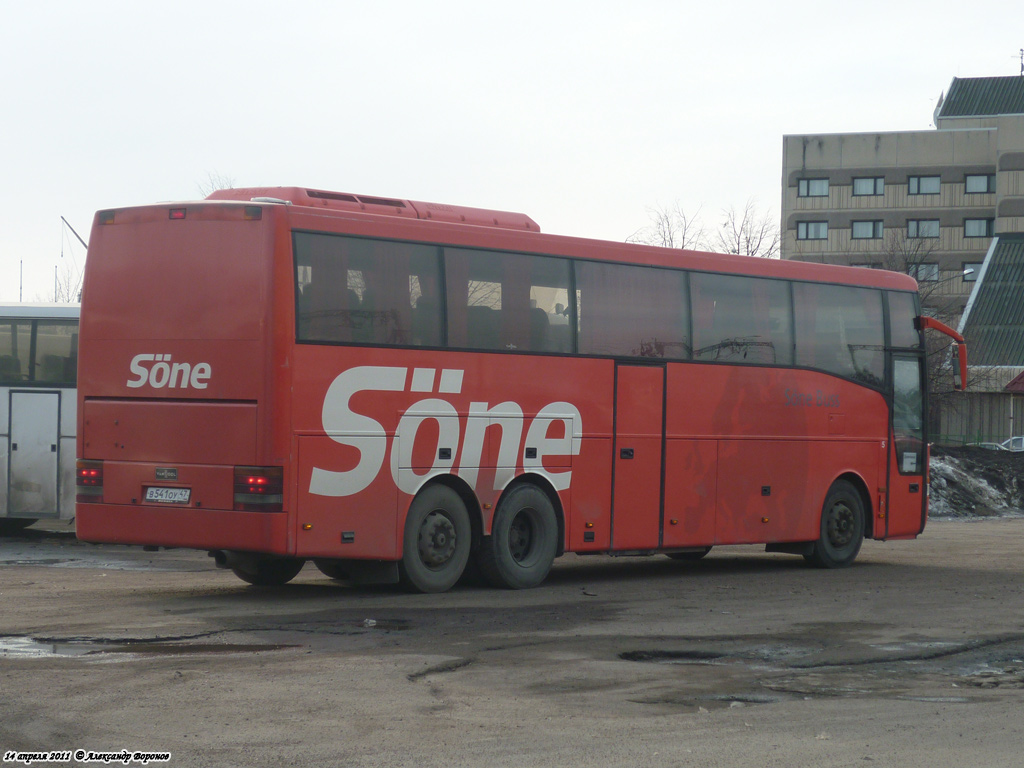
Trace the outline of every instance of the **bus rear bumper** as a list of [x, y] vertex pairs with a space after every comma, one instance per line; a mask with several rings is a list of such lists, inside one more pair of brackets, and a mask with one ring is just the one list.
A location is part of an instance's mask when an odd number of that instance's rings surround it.
[[288, 523], [289, 515], [285, 513], [266, 513], [174, 507], [157, 507], [133, 505], [79, 504], [76, 511], [76, 534], [79, 540], [96, 543], [127, 544], [212, 550], [223, 549], [286, 555], [291, 554]]

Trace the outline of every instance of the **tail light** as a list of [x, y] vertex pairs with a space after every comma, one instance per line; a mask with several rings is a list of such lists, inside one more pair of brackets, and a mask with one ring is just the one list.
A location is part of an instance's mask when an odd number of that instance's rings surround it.
[[103, 503], [103, 462], [96, 460], [87, 460], [79, 459], [76, 463], [76, 501], [80, 503]]
[[241, 511], [270, 512], [279, 512], [283, 510], [283, 467], [263, 467], [241, 466], [234, 468], [234, 510]]

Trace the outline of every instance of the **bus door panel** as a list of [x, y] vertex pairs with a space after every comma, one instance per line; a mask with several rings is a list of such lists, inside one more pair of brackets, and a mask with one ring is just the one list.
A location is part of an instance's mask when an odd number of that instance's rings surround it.
[[56, 392], [11, 392], [8, 454], [10, 459], [7, 515], [36, 517], [58, 515], [57, 487], [58, 483], [59, 410], [60, 394]]
[[927, 488], [924, 476], [926, 458], [923, 429], [924, 421], [922, 387], [923, 361], [920, 357], [894, 355], [893, 360], [893, 373], [894, 387], [890, 449], [888, 495], [885, 538], [915, 536], [923, 530]]
[[717, 499], [717, 478], [718, 440], [668, 439], [666, 445], [665, 508], [663, 526], [663, 547], [709, 546], [714, 543]]
[[720, 440], [719, 445], [718, 482], [718, 508], [715, 544], [724, 544], [796, 541], [807, 538], [808, 525], [820, 512], [820, 500], [813, 495], [811, 485], [807, 480], [814, 461], [815, 444], [809, 441], [775, 440]]
[[659, 366], [639, 366], [619, 365], [616, 372], [616, 413], [613, 464], [612, 548], [616, 550], [653, 549], [660, 545], [661, 527], [665, 369]]
[[[387, 461], [388, 438], [362, 435], [359, 450], [351, 446], [343, 446], [326, 436], [300, 436], [297, 440], [298, 468], [295, 519], [296, 556], [303, 557], [397, 559], [401, 533], [397, 534], [399, 494]], [[384, 456], [375, 474], [369, 458]]]

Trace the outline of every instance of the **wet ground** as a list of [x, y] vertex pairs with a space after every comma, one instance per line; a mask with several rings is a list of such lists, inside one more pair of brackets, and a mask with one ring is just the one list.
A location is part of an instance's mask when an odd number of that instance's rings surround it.
[[33, 531], [0, 545], [0, 750], [170, 750], [173, 765], [661, 765], [782, 766], [943, 765], [1018, 766], [1024, 738], [1024, 519], [932, 523], [918, 541], [867, 544], [853, 569], [831, 572], [805, 568], [802, 559], [740, 547], [721, 548], [697, 564], [661, 558], [563, 557], [543, 587], [520, 593], [465, 585], [441, 596], [408, 595], [393, 588], [355, 588], [329, 580], [309, 565], [290, 586], [268, 589], [248, 588], [201, 553], [85, 545], [61, 530]]

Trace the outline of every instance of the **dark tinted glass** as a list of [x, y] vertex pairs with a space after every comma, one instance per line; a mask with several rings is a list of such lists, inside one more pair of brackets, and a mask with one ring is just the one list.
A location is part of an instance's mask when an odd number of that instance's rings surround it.
[[817, 368], [875, 386], [881, 386], [884, 378], [884, 355], [881, 292], [876, 290], [842, 286], [794, 283], [797, 364]]
[[581, 262], [576, 265], [579, 337], [579, 352], [586, 354], [614, 355], [688, 360], [690, 353], [686, 283], [686, 273], [655, 268], [588, 262]]
[[387, 345], [438, 345], [442, 344], [441, 321], [440, 268], [437, 247], [310, 233], [295, 233], [298, 340], [303, 341], [368, 343]]
[[891, 342], [891, 346], [901, 348], [921, 348], [921, 340], [919, 331], [913, 326], [917, 313], [915, 295], [907, 293], [887, 292], [889, 307]]
[[569, 315], [569, 280], [570, 266], [567, 260], [520, 254], [448, 248], [445, 252], [445, 270], [447, 286], [448, 336], [450, 346], [477, 349], [547, 352], [571, 352], [572, 343]]
[[35, 381], [72, 386], [76, 383], [78, 327], [78, 321], [41, 320], [35, 323], [36, 340], [35, 355]]
[[690, 276], [694, 345], [694, 359], [726, 362], [769, 365], [790, 365], [793, 361], [793, 337], [789, 285], [786, 281], [700, 273], [695, 273]]

